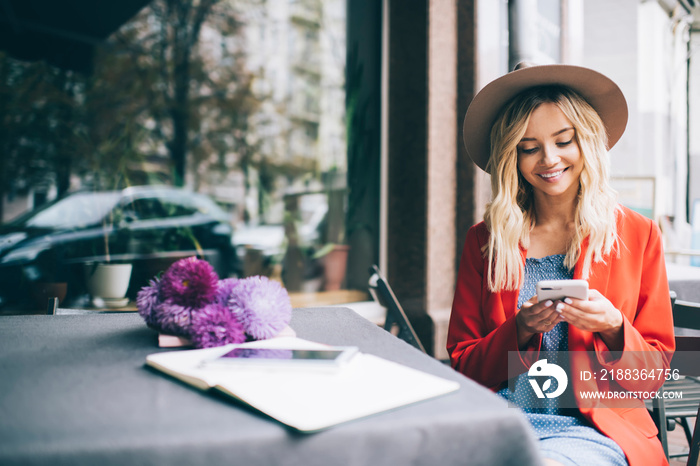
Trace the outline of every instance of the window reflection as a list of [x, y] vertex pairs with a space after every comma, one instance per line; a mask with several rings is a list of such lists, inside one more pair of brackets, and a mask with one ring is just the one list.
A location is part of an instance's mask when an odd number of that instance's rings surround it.
[[[283, 281], [291, 292], [319, 292], [329, 288], [323, 275], [331, 247], [344, 241], [346, 170], [344, 114], [345, 0], [242, 0], [206, 3], [155, 0], [108, 39], [96, 52], [94, 68], [90, 76], [55, 68], [41, 62], [23, 63], [0, 53], [0, 77], [7, 128], [0, 136], [7, 182], [0, 192], [0, 312], [14, 312], [34, 305], [29, 297], [33, 283], [67, 281], [68, 291], [62, 306], [86, 304], [82, 263], [108, 260], [134, 263], [130, 297], [155, 274], [181, 256], [196, 254], [210, 260], [222, 276], [265, 274]], [[165, 190], [139, 191], [143, 186], [171, 186]]]

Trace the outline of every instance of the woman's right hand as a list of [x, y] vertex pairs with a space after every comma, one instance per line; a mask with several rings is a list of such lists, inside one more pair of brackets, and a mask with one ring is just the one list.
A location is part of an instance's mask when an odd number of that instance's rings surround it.
[[544, 333], [554, 328], [562, 319], [559, 311], [555, 309], [556, 303], [550, 300], [538, 303], [535, 296], [523, 304], [516, 316], [516, 325], [518, 333], [518, 344], [521, 349], [525, 348], [532, 337], [537, 333]]

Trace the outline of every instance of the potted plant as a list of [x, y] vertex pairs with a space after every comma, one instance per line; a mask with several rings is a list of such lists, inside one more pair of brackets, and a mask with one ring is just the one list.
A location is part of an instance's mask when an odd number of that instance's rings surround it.
[[128, 289], [132, 271], [132, 264], [128, 263], [102, 263], [97, 262], [86, 264], [86, 283], [88, 291], [92, 298], [93, 305], [100, 307], [105, 307], [114, 308], [126, 306], [129, 300], [125, 295]]
[[129, 300], [126, 295], [131, 277], [133, 265], [128, 263], [113, 262], [110, 252], [110, 233], [114, 232], [115, 218], [115, 208], [102, 220], [102, 244], [105, 260], [85, 263], [86, 287], [92, 299], [92, 304], [98, 307], [107, 307], [114, 308], [126, 306]]
[[327, 291], [338, 290], [342, 288], [345, 278], [350, 247], [349, 245], [337, 243], [328, 243], [312, 256], [317, 259], [322, 259], [323, 263], [323, 274], [324, 282], [323, 289]]
[[323, 266], [323, 289], [327, 291], [338, 290], [342, 288], [345, 279], [350, 246], [345, 243], [345, 212], [344, 205], [346, 193], [344, 189], [328, 190], [328, 211], [323, 225], [323, 234], [325, 238], [325, 245], [314, 254], [313, 258], [322, 260]]

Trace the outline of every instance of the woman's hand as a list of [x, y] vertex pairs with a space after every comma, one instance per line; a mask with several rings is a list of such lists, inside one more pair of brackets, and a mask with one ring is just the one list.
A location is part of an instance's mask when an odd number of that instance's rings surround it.
[[622, 351], [624, 344], [622, 330], [623, 320], [622, 313], [604, 296], [596, 290], [590, 289], [588, 301], [571, 298], [567, 298], [562, 302], [558, 302], [555, 307], [561, 312], [562, 319], [572, 325], [582, 330], [598, 333], [611, 351]]
[[516, 325], [518, 332], [518, 342], [519, 348], [523, 349], [535, 333], [544, 333], [552, 329], [562, 320], [558, 311], [555, 309], [553, 301], [549, 300], [539, 303], [536, 302], [536, 297], [534, 297], [523, 304], [516, 316]]

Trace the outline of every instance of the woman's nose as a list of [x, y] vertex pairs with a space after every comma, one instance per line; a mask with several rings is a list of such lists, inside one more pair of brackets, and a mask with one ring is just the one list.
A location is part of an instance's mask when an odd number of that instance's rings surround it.
[[560, 158], [558, 154], [558, 148], [554, 145], [546, 145], [541, 152], [542, 156], [541, 163], [546, 166], [552, 166], [559, 162]]

